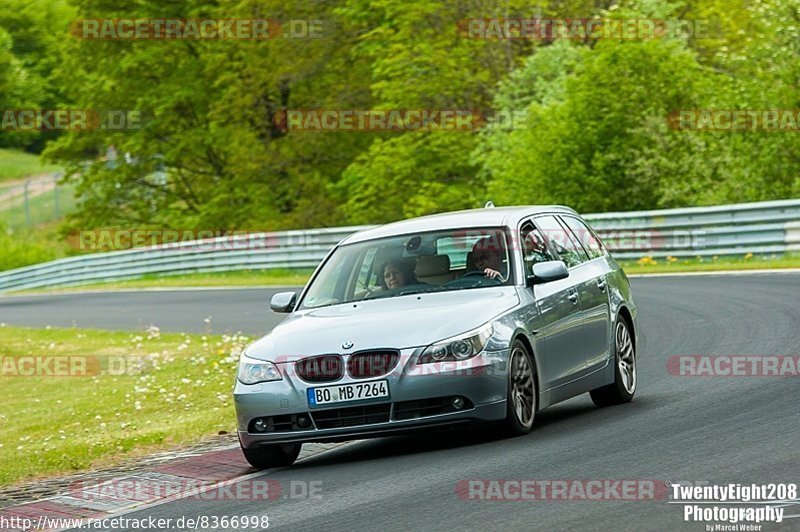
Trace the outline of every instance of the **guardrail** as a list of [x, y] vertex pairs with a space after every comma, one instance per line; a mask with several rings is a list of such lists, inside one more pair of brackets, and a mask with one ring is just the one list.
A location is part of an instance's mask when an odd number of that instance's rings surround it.
[[[150, 274], [169, 275], [221, 271], [314, 268], [336, 243], [352, 233], [373, 226], [350, 226], [345, 227], [263, 233], [226, 237], [72, 257], [0, 273], [0, 292], [36, 288], [74, 285], [131, 279]], [[658, 257], [683, 257], [754, 254], [780, 254], [800, 250], [800, 199], [708, 207], [585, 215], [616, 258], [635, 259], [645, 256]]]
[[693, 257], [700, 256], [756, 254], [781, 254], [800, 250], [800, 200], [774, 201], [706, 207], [596, 214], [585, 216], [611, 250], [615, 257], [628, 259], [646, 256], [659, 257]]

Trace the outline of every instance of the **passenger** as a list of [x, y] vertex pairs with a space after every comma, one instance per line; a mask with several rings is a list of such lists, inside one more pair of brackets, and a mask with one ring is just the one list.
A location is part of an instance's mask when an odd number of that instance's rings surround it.
[[415, 284], [419, 283], [414, 272], [415, 266], [414, 261], [397, 258], [399, 259], [391, 259], [385, 263], [382, 269], [382, 274], [381, 285], [384, 290], [390, 290], [411, 284]]
[[523, 239], [526, 267], [530, 264], [530, 266], [536, 263], [553, 260], [541, 235], [538, 230], [534, 230], [524, 235]]

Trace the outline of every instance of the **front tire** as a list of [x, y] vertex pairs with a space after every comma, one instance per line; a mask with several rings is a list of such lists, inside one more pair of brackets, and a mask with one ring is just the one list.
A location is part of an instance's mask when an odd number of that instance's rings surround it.
[[515, 340], [512, 346], [509, 362], [509, 379], [507, 397], [507, 415], [505, 421], [505, 426], [508, 432], [513, 435], [524, 435], [531, 431], [538, 406], [538, 402], [535, 365], [530, 354], [524, 344], [519, 340]]
[[603, 407], [630, 402], [633, 398], [636, 390], [637, 382], [636, 353], [629, 326], [625, 319], [620, 317], [617, 322], [615, 329], [615, 381], [611, 384], [590, 392], [591, 398], [596, 406]]
[[278, 467], [288, 466], [292, 465], [297, 458], [303, 444], [274, 444], [249, 449], [241, 447], [242, 453], [249, 464], [256, 469], [264, 469]]

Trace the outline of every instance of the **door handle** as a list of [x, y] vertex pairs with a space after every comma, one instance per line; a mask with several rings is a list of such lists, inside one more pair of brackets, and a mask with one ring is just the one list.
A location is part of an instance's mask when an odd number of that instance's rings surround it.
[[605, 279], [602, 278], [598, 280], [597, 285], [598, 289], [601, 291], [605, 291], [606, 287], [606, 283]]
[[578, 295], [577, 291], [573, 292], [570, 292], [568, 295], [568, 299], [574, 304], [576, 304], [578, 300]]

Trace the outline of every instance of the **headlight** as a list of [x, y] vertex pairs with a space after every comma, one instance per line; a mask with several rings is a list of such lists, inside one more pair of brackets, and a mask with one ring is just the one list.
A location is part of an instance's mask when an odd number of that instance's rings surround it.
[[237, 373], [238, 380], [244, 384], [248, 385], [265, 382], [281, 380], [282, 376], [276, 366], [271, 362], [259, 360], [247, 357], [243, 352], [240, 357]]
[[422, 364], [447, 361], [462, 361], [473, 357], [479, 354], [484, 348], [486, 343], [493, 333], [493, 328], [491, 322], [477, 329], [461, 335], [433, 344], [425, 349], [420, 356], [418, 363]]

